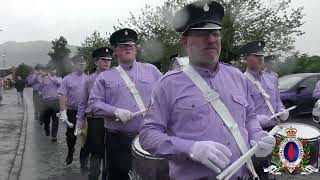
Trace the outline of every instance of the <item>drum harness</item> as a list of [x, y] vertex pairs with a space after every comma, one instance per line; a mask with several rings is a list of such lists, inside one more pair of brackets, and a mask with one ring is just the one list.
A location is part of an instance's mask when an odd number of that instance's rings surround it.
[[[275, 114], [275, 111], [270, 101], [270, 97], [263, 88], [260, 82], [255, 79], [250, 73], [246, 72], [244, 74], [258, 89], [260, 93], [264, 99], [265, 102], [268, 108], [272, 114]], [[274, 118], [277, 120], [278, 124], [279, 122], [278, 118]]]
[[[191, 65], [187, 65], [186, 67], [181, 70], [192, 80], [192, 81], [198, 88], [202, 93], [206, 101], [210, 103], [210, 104], [213, 108], [218, 114], [221, 118], [234, 138], [242, 154], [244, 154], [249, 150], [238, 127], [229, 111], [225, 105], [221, 100], [219, 97], [219, 94], [212, 89], [210, 87], [202, 78], [193, 68]], [[246, 162], [247, 169], [248, 168], [254, 177], [256, 179], [260, 179], [259, 178], [255, 170], [251, 159]]]
[[[137, 91], [136, 85], [132, 82], [130, 78], [125, 71], [121, 66], [122, 65], [120, 65], [115, 68], [119, 73], [122, 78], [125, 82], [127, 87], [131, 93], [135, 100], [140, 110], [141, 111], [145, 111], [146, 109], [141, 97], [138, 90]], [[143, 117], [145, 114], [146, 113], [143, 113]]]

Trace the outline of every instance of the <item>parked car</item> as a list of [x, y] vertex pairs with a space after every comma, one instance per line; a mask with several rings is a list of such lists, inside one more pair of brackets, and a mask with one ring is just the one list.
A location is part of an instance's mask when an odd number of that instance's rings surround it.
[[320, 79], [320, 73], [300, 73], [298, 74], [292, 74], [283, 76], [279, 78], [279, 84], [280, 96], [283, 103], [286, 108], [290, 107], [297, 104], [297, 108], [293, 111], [290, 113], [294, 115], [299, 114], [310, 114], [317, 99], [313, 98], [312, 95], [315, 88], [316, 84]]

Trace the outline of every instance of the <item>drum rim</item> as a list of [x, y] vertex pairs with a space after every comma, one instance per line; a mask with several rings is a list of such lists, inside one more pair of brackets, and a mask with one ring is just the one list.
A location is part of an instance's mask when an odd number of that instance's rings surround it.
[[[131, 144], [131, 145], [133, 152], [134, 153], [142, 157], [154, 160], [163, 160], [164, 158], [155, 157], [150, 154], [151, 155], [147, 154], [143, 153], [144, 152], [138, 151], [140, 150], [136, 148], [134, 142], [135, 144], [135, 140], [136, 142], [138, 138], [139, 140], [139, 135], [137, 135], [133, 140]], [[143, 150], [147, 152], [147, 151], [143, 149]]]
[[[308, 140], [316, 140], [320, 139], [320, 130], [316, 127], [312, 126], [308, 124], [300, 123], [292, 122], [294, 123], [290, 123], [286, 122], [288, 123], [284, 123], [277, 125], [277, 126], [293, 124], [302, 125], [307, 126], [314, 129], [319, 132], [319, 136], [318, 137], [310, 138], [307, 139], [303, 138], [301, 139]], [[277, 132], [275, 135], [284, 136], [282, 135], [281, 135]]]

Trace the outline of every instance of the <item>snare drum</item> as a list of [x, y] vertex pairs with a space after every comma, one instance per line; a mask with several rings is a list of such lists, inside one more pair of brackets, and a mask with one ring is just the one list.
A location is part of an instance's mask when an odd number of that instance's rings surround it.
[[170, 180], [169, 175], [169, 166], [167, 160], [160, 158], [152, 156], [151, 154], [141, 148], [139, 141], [139, 137], [138, 136], [133, 140], [132, 145], [132, 170], [129, 174], [131, 180]]
[[318, 168], [319, 162], [318, 163], [319, 151], [319, 146], [320, 132], [317, 128], [306, 124], [298, 123], [285, 123], [280, 125], [283, 127], [280, 131], [276, 133], [276, 139], [280, 139], [282, 137], [287, 137], [287, 135], [286, 130], [289, 128], [294, 128], [297, 130], [296, 134], [296, 138], [301, 138], [307, 142], [310, 146], [310, 165], [316, 168]]

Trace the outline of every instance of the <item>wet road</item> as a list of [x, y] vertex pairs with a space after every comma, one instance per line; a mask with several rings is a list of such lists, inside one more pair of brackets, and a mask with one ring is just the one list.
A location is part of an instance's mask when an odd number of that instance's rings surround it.
[[[79, 144], [77, 141], [76, 150], [74, 156], [74, 160], [71, 165], [67, 166], [65, 160], [67, 153], [67, 147], [66, 143], [65, 136], [66, 127], [62, 124], [59, 125], [58, 136], [57, 135], [58, 141], [56, 142], [51, 142], [51, 138], [46, 136], [42, 126], [40, 126], [39, 121], [34, 119], [34, 108], [29, 108], [29, 117], [27, 133], [27, 137], [24, 157], [22, 170], [20, 175], [20, 179], [23, 180], [68, 180], [72, 179], [83, 180], [88, 179], [86, 174], [80, 175], [79, 152]], [[29, 88], [26, 93], [29, 100], [29, 107], [32, 107], [32, 92]]]

